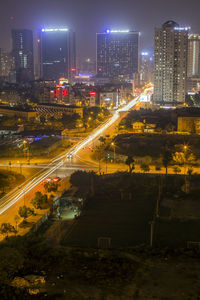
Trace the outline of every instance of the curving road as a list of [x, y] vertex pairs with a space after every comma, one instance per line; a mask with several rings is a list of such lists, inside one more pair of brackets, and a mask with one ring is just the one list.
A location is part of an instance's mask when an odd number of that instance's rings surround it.
[[[83, 140], [79, 142], [70, 149], [63, 154], [56, 157], [40, 171], [31, 178], [10, 192], [0, 199], [0, 215], [2, 214], [18, 201], [27, 195], [32, 189], [36, 188], [38, 184], [39, 184], [66, 164], [66, 159], [69, 155], [73, 156], [77, 155], [80, 150], [84, 147], [89, 144], [100, 136], [101, 136], [103, 132], [113, 125], [118, 121], [120, 117], [120, 113], [125, 113], [133, 107], [134, 107], [136, 103], [141, 99], [138, 97], [129, 102], [126, 106], [115, 111], [112, 117], [97, 128], [87, 137]], [[71, 173], [73, 169], [69, 162], [69, 170], [71, 167]], [[83, 167], [88, 164], [83, 163]], [[78, 167], [80, 170], [80, 164]]]

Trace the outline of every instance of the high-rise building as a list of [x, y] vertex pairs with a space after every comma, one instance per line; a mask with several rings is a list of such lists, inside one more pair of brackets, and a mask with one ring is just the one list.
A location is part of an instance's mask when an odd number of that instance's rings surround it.
[[188, 40], [188, 65], [187, 76], [190, 77], [199, 77], [200, 75], [200, 35], [198, 34], [190, 34]]
[[2, 77], [8, 80], [9, 76], [11, 70], [13, 70], [15, 65], [14, 63], [14, 59], [10, 53], [6, 51], [1, 48], [0, 49], [0, 77]]
[[121, 78], [125, 77], [129, 78], [133, 78], [133, 74], [139, 72], [139, 59], [140, 37], [140, 33], [138, 32], [126, 30], [111, 30], [107, 29], [105, 33], [97, 33], [97, 75], [100, 77], [117, 78], [115, 77]]
[[181, 27], [173, 21], [168, 21], [163, 24], [162, 28], [155, 28], [155, 39], [154, 62], [154, 102], [161, 103], [183, 103], [185, 100], [187, 80], [187, 57], [188, 35], [189, 27]]
[[30, 81], [34, 79], [34, 65], [33, 44], [33, 33], [31, 30], [23, 29], [13, 29], [12, 32], [12, 55], [14, 58], [15, 62], [15, 66], [16, 76], [17, 82], [23, 82]]
[[66, 78], [69, 80], [73, 78], [76, 73], [76, 48], [75, 33], [70, 31], [66, 28], [43, 28], [39, 33], [38, 43], [39, 47], [40, 69], [40, 78], [47, 80], [57, 80], [62, 77]]
[[89, 58], [82, 60], [80, 63], [79, 69], [79, 73], [82, 74], [95, 75], [96, 73], [96, 64], [95, 60], [91, 58]]
[[148, 83], [153, 82], [153, 55], [147, 52], [142, 52], [141, 54], [140, 71], [140, 80], [141, 84], [145, 84]]

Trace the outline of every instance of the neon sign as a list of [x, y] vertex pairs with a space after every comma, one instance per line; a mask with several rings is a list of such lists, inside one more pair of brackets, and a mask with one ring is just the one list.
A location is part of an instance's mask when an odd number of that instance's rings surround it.
[[175, 27], [174, 30], [185, 31], [189, 30], [192, 28], [190, 27]]
[[44, 28], [43, 27], [42, 32], [64, 32], [69, 30], [66, 28]]
[[106, 32], [107, 34], [112, 33], [128, 33], [131, 31], [129, 30], [114, 30], [106, 29]]

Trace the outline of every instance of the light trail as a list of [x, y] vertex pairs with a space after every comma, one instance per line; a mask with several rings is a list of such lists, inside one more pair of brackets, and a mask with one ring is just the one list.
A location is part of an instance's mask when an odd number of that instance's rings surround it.
[[[73, 155], [77, 154], [80, 149], [81, 149], [100, 135], [118, 119], [120, 115], [120, 112], [125, 112], [129, 110], [139, 101], [140, 97], [137, 97], [132, 100], [126, 105], [122, 108], [116, 110], [112, 117], [103, 124], [98, 127], [93, 133], [83, 140], [79, 142], [66, 152], [65, 154], [57, 156], [56, 158], [52, 160], [50, 164], [45, 167], [45, 171], [38, 172], [28, 183], [20, 186], [19, 189], [15, 189], [0, 199], [0, 215], [2, 214], [23, 197], [27, 194], [40, 183], [47, 178], [58, 169], [63, 166], [64, 162], [68, 155], [72, 154]], [[53, 164], [58, 163], [55, 165]]]

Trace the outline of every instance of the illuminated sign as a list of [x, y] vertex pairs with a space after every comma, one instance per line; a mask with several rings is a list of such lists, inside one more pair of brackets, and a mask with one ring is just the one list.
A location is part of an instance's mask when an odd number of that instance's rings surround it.
[[64, 89], [63, 90], [63, 96], [68, 96], [68, 90]]
[[63, 77], [59, 79], [59, 84], [62, 85], [66, 83], [68, 83], [68, 79], [67, 78], [63, 78]]
[[56, 97], [58, 98], [60, 93], [59, 90], [59, 88], [56, 88]]
[[187, 31], [191, 29], [191, 27], [175, 27], [174, 30], [183, 31]]
[[106, 32], [107, 34], [112, 33], [128, 33], [131, 31], [129, 30], [114, 30], [106, 29]]
[[92, 75], [88, 74], [80, 74], [74, 77], [77, 79], [90, 79]]
[[90, 74], [80, 74], [77, 76], [84, 77], [92, 77], [92, 75]]
[[90, 92], [90, 94], [89, 92], [90, 96], [95, 96], [96, 94], [96, 92]]
[[69, 30], [66, 28], [44, 28], [43, 27], [42, 32], [65, 32]]
[[74, 72], [76, 71], [76, 68], [71, 68], [71, 71]]

